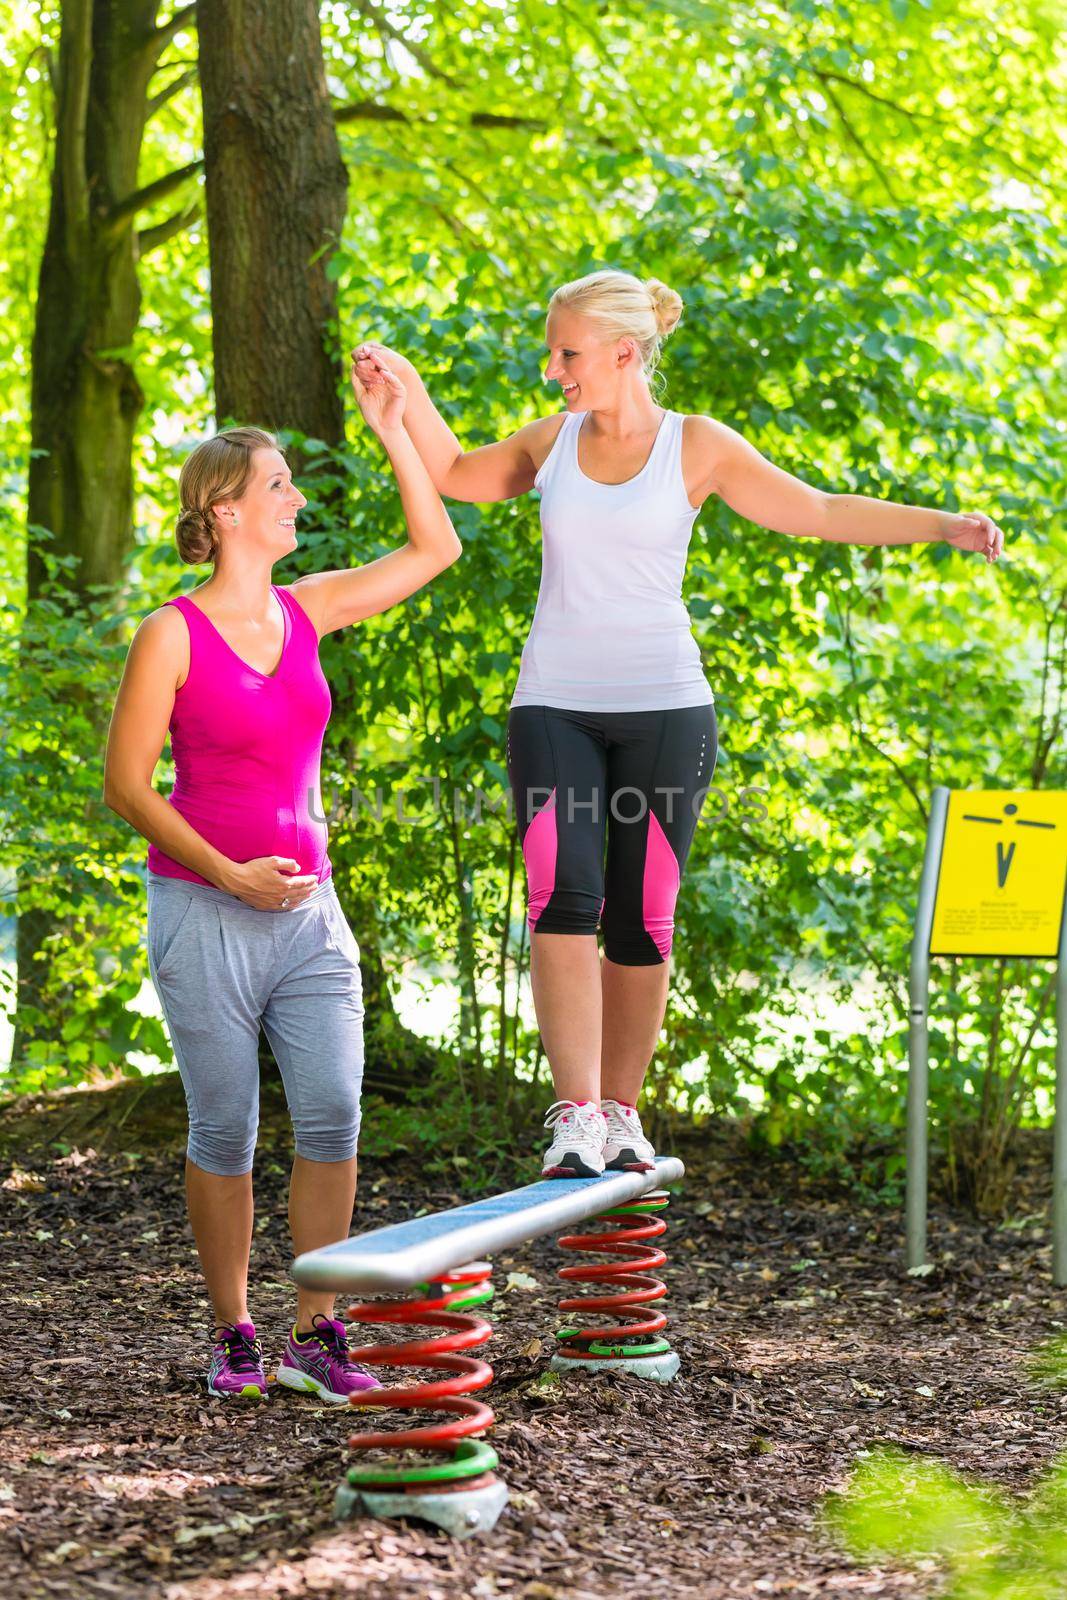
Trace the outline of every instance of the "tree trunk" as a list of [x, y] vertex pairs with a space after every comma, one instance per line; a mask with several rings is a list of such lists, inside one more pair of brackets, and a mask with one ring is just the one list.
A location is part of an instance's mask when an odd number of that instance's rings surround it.
[[218, 421], [298, 430], [334, 446], [342, 441], [344, 429], [335, 286], [325, 272], [333, 245], [339, 240], [346, 210], [347, 182], [326, 85], [317, 6], [313, 0], [199, 0], [200, 65], [211, 276], [216, 409]]
[[[343, 369], [339, 344], [336, 288], [326, 269], [342, 230], [347, 204], [347, 179], [326, 84], [316, 0], [198, 0], [198, 20], [217, 417], [220, 426], [232, 423], [293, 430], [336, 447], [344, 443]], [[356, 901], [345, 906], [361, 952], [368, 1025], [366, 1084], [395, 1092], [407, 1082], [425, 1082], [428, 1046], [401, 1026], [396, 1017], [376, 941], [374, 908]], [[301, 519], [303, 528], [334, 527], [346, 511], [342, 493], [312, 500]], [[294, 477], [300, 473], [299, 452], [289, 451]], [[292, 564], [299, 574], [300, 551]]]
[[[53, 580], [73, 609], [93, 599], [98, 605], [121, 584], [132, 541], [132, 445], [144, 398], [128, 355], [141, 308], [137, 268], [138, 163], [145, 125], [151, 110], [148, 89], [160, 53], [174, 31], [173, 22], [156, 27], [159, 0], [63, 0], [58, 64], [54, 75], [56, 132], [49, 215], [39, 277], [32, 350], [31, 443], [28, 492], [27, 607], [29, 612], [49, 584], [49, 557], [59, 557]], [[58, 1041], [62, 1017], [51, 1014], [46, 996], [48, 961], [37, 957], [57, 923], [53, 911], [34, 902], [34, 874], [20, 882], [17, 957], [19, 975], [13, 1060], [22, 1060], [29, 1036]], [[162, 197], [189, 174], [178, 174], [154, 186], [150, 199]], [[93, 706], [90, 720], [103, 738], [107, 708]]]
[[[29, 476], [30, 527], [50, 530], [49, 552], [76, 559], [64, 583], [82, 597], [93, 583], [113, 587], [120, 583], [132, 539], [132, 442], [144, 398], [126, 353], [137, 326], [140, 305], [133, 215], [122, 215], [121, 203], [136, 190], [139, 156], [148, 107], [148, 87], [158, 52], [154, 42], [157, 0], [124, 0], [111, 4], [64, 0], [56, 98], [56, 142], [49, 219], [41, 266], [32, 353], [32, 455]], [[46, 573], [37, 541], [31, 539], [28, 572], [31, 598], [39, 593]]]

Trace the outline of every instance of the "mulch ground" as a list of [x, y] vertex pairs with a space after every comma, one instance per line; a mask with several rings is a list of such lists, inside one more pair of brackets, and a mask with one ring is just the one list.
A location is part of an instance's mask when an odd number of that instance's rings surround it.
[[[675, 1600], [786, 1595], [913, 1596], [937, 1593], [937, 1571], [860, 1565], [835, 1546], [820, 1524], [820, 1505], [865, 1448], [884, 1441], [938, 1457], [971, 1477], [1022, 1492], [1067, 1440], [1067, 1397], [1037, 1387], [1025, 1375], [1025, 1354], [1067, 1320], [1067, 1294], [1051, 1290], [1043, 1145], [1019, 1185], [1016, 1224], [997, 1229], [936, 1208], [930, 1227], [936, 1271], [919, 1280], [903, 1274], [897, 1213], [859, 1208], [844, 1191], [819, 1193], [787, 1162], [755, 1163], [729, 1131], [686, 1151], [687, 1182], [670, 1206], [669, 1329], [684, 1366], [668, 1387], [610, 1374], [546, 1380], [562, 1255], [549, 1239], [497, 1259], [491, 1400], [499, 1420], [491, 1436], [513, 1499], [492, 1534], [462, 1543], [415, 1523], [333, 1522], [332, 1501], [355, 1426], [382, 1426], [275, 1387], [266, 1405], [238, 1407], [207, 1397], [203, 1382], [208, 1314], [182, 1204], [178, 1117], [142, 1129], [131, 1106], [96, 1139], [64, 1154], [21, 1137], [2, 1162], [2, 1290], [10, 1330], [0, 1349], [0, 1583], [4, 1597], [153, 1597], [170, 1600], [339, 1595], [597, 1600], [619, 1592]], [[252, 1308], [270, 1361], [281, 1354], [290, 1301], [285, 1213], [287, 1130], [274, 1112], [261, 1131]], [[363, 1162], [356, 1230], [470, 1199], [407, 1166]], [[70, 1122], [62, 1106], [37, 1120], [50, 1137]]]

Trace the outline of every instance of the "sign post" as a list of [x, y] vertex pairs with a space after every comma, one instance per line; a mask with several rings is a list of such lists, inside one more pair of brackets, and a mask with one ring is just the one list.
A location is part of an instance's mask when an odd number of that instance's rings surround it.
[[930, 955], [1043, 958], [1057, 960], [1056, 1017], [1056, 1093], [1053, 1174], [1053, 1279], [1057, 1286], [1067, 1285], [1067, 913], [1067, 792], [1045, 791], [987, 792], [953, 791], [939, 785], [933, 792], [911, 953], [909, 984], [909, 1062], [907, 1134], [906, 1242], [909, 1271], [925, 1264], [928, 1179], [928, 1033]]

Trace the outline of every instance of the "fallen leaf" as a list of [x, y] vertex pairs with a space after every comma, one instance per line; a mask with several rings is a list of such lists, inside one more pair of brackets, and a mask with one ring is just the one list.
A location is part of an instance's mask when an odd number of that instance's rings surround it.
[[176, 1534], [174, 1541], [176, 1545], [183, 1545], [207, 1538], [215, 1538], [229, 1531], [228, 1525], [224, 1523], [213, 1523], [209, 1524], [188, 1525], [179, 1529]]
[[75, 1541], [65, 1541], [51, 1551], [43, 1554], [41, 1559], [46, 1562], [59, 1564], [74, 1556], [88, 1553], [85, 1546]]
[[46, 1185], [39, 1175], [15, 1166], [8, 1177], [0, 1186], [5, 1190], [29, 1193], [37, 1193], [46, 1192]]

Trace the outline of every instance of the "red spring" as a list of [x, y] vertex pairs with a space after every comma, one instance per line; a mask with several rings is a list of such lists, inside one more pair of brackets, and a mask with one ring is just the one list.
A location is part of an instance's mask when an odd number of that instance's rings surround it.
[[494, 1330], [487, 1320], [452, 1308], [480, 1304], [492, 1297], [490, 1262], [476, 1262], [418, 1285], [413, 1298], [374, 1301], [348, 1306], [347, 1317], [355, 1321], [388, 1324], [415, 1324], [447, 1330], [428, 1338], [352, 1348], [353, 1358], [370, 1366], [431, 1368], [450, 1375], [439, 1379], [403, 1386], [375, 1388], [350, 1395], [353, 1406], [453, 1413], [453, 1419], [394, 1432], [359, 1433], [349, 1437], [355, 1451], [414, 1451], [440, 1453], [443, 1459], [428, 1465], [402, 1465], [351, 1469], [347, 1476], [353, 1487], [418, 1494], [468, 1490], [493, 1482], [492, 1470], [499, 1462], [488, 1444], [471, 1439], [495, 1423], [493, 1410], [468, 1395], [491, 1384], [494, 1374], [487, 1362], [458, 1353], [484, 1345]]
[[669, 1193], [656, 1190], [598, 1215], [590, 1221], [609, 1225], [609, 1231], [566, 1235], [557, 1240], [561, 1249], [611, 1255], [616, 1260], [562, 1267], [557, 1274], [563, 1280], [618, 1285], [618, 1292], [589, 1294], [559, 1300], [559, 1310], [569, 1313], [610, 1312], [623, 1315], [629, 1320], [604, 1323], [591, 1327], [560, 1329], [555, 1336], [562, 1344], [560, 1355], [569, 1360], [622, 1360], [663, 1354], [671, 1350], [667, 1341], [657, 1337], [666, 1326], [668, 1318], [659, 1310], [643, 1313], [629, 1310], [664, 1297], [667, 1285], [649, 1273], [663, 1266], [668, 1258], [661, 1249], [646, 1243], [666, 1232], [666, 1220], [653, 1214], [669, 1204]]

